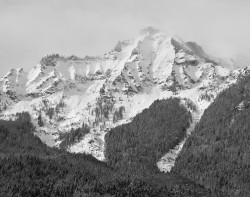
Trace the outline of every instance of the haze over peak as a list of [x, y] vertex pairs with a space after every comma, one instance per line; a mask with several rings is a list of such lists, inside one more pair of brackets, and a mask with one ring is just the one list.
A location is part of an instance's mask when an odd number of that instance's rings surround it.
[[155, 34], [160, 32], [160, 30], [155, 28], [151, 26], [147, 26], [149, 27], [146, 27], [140, 30], [140, 34], [152, 34], [150, 35]]

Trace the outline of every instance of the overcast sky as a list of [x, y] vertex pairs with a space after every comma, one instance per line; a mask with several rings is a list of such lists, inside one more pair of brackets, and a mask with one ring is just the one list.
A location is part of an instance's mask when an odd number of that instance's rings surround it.
[[83, 58], [86, 55], [101, 55], [113, 48], [117, 41], [135, 37], [142, 28], [148, 26], [152, 26], [161, 30], [169, 35], [179, 35], [184, 41], [195, 41], [202, 46], [209, 53], [218, 56], [230, 56], [236, 53], [241, 53], [250, 57], [250, 0], [0, 0], [0, 76], [2, 76], [11, 68], [23, 67], [27, 71], [33, 67], [44, 55], [52, 53], [58, 53], [64, 55], [69, 55], [74, 54]]

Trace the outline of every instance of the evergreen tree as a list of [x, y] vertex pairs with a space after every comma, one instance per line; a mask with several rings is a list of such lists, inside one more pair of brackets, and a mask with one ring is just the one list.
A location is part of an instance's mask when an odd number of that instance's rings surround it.
[[45, 126], [44, 125], [41, 114], [41, 113], [40, 111], [38, 118], [38, 125], [41, 127]]

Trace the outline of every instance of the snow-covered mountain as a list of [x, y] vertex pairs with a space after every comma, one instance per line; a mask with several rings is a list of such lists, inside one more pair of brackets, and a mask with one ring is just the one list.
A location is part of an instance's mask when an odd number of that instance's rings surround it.
[[[90, 132], [67, 148], [71, 152], [84, 152], [89, 153], [101, 160], [105, 160], [104, 153], [105, 145], [104, 136], [108, 129], [129, 121], [138, 113], [152, 104], [154, 100], [175, 96], [191, 99], [202, 113], [212, 101], [218, 93], [229, 85], [236, 82], [238, 76], [248, 72], [248, 68], [236, 70], [238, 65], [225, 63], [206, 54], [200, 46], [193, 42], [184, 42], [180, 38], [167, 36], [154, 28], [149, 27], [142, 30], [137, 38], [132, 40], [119, 41], [112, 51], [100, 57], [91, 57], [79, 58], [74, 56], [64, 57], [55, 54], [46, 56], [31, 71], [26, 72], [22, 69], [13, 69], [0, 80], [0, 119], [9, 119], [14, 118], [17, 112], [28, 111], [32, 116], [34, 125], [38, 128], [37, 134], [48, 146], [59, 146], [62, 139], [61, 134], [69, 132], [73, 128], [79, 128], [84, 123], [90, 127]], [[122, 116], [118, 115], [121, 110]]]

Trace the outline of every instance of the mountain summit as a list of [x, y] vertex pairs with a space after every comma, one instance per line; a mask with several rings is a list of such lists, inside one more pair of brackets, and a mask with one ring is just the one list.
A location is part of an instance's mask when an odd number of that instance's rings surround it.
[[105, 144], [104, 137], [108, 129], [123, 123], [128, 122], [137, 114], [150, 105], [156, 100], [173, 96], [190, 99], [197, 107], [201, 114], [215, 98], [219, 92], [231, 84], [236, 82], [238, 76], [247, 72], [247, 69], [238, 70], [227, 67], [205, 53], [199, 45], [193, 42], [186, 42], [174, 37], [170, 37], [151, 27], [142, 30], [137, 38], [132, 40], [119, 41], [113, 49], [101, 57], [89, 57], [81, 58], [74, 56], [64, 57], [57, 54], [53, 54], [42, 58], [40, 62], [31, 71], [26, 72], [21, 69], [13, 69], [0, 80], [0, 99], [1, 119], [14, 119], [16, 113], [26, 111], [30, 113], [33, 123], [37, 128], [37, 135], [49, 146], [59, 146], [74, 129], [89, 127], [89, 132], [77, 138], [73, 137], [66, 147], [69, 152], [84, 152], [89, 153], [101, 160], [105, 160], [104, 153]]

